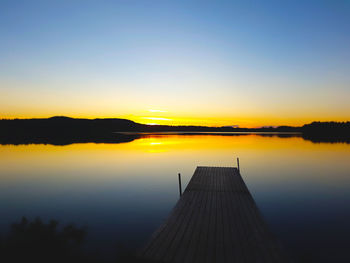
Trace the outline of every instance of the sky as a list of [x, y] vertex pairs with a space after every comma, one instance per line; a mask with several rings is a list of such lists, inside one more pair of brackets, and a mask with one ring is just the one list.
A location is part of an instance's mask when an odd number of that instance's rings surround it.
[[60, 115], [84, 118], [127, 118], [141, 123], [179, 125], [193, 125], [257, 127], [267, 125], [300, 125], [313, 121], [350, 121], [350, 0], [328, 1], [172, 1], [163, 0], [85, 1], [32, 1], [0, 0], [0, 118], [18, 118], [47, 117]]

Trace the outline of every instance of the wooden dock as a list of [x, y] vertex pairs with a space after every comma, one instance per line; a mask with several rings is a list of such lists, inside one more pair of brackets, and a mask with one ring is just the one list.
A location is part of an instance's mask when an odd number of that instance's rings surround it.
[[196, 262], [200, 263], [245, 262], [257, 263], [290, 262], [286, 258], [279, 245], [269, 231], [254, 201], [237, 168], [229, 167], [197, 167], [187, 187], [166, 221], [160, 226], [140, 253], [140, 257], [148, 262], [170, 262], [189, 263]]

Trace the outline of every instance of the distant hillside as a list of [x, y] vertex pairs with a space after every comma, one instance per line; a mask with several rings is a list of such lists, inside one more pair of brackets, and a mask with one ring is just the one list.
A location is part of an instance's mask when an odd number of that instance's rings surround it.
[[311, 124], [307, 124], [302, 127], [302, 131], [305, 133], [313, 133], [332, 134], [336, 131], [338, 135], [339, 134], [349, 134], [350, 130], [350, 122], [312, 122]]
[[22, 129], [25, 129], [27, 133], [32, 131], [39, 132], [46, 131], [55, 132], [60, 132], [60, 133], [68, 131], [70, 132], [75, 131], [81, 131], [85, 130], [86, 132], [93, 131], [109, 131], [113, 130], [118, 131], [126, 130], [129, 131], [136, 130], [140, 129], [143, 125], [134, 122], [129, 120], [123, 119], [78, 119], [61, 116], [57, 116], [46, 119], [25, 119], [3, 120], [0, 121], [0, 128], [17, 132]]
[[238, 128], [226, 126], [222, 127], [192, 126], [180, 126], [158, 125], [147, 125], [136, 123], [132, 121], [124, 119], [78, 119], [61, 116], [57, 116], [46, 119], [28, 119], [0, 120], [0, 133], [31, 133], [40, 134], [45, 133], [60, 134], [80, 132], [89, 133], [118, 132], [122, 131], [125, 132], [154, 132], [177, 131], [209, 132], [249, 132], [256, 131], [265, 132], [273, 131], [277, 132], [290, 131], [297, 131], [301, 128], [284, 126], [275, 128], [271, 127], [257, 128], [252, 129], [246, 128]]
[[312, 122], [311, 124], [307, 124], [302, 127], [303, 138], [310, 140], [314, 142], [322, 142], [326, 141], [333, 142], [343, 142], [350, 143], [350, 122]]

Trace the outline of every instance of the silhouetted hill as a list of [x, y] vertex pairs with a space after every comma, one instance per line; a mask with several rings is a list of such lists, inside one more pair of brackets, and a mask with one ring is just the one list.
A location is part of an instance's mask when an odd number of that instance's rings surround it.
[[311, 124], [307, 124], [302, 127], [303, 138], [315, 142], [322, 142], [326, 141], [331, 142], [343, 142], [350, 143], [350, 122], [312, 122]]
[[313, 133], [332, 134], [336, 131], [338, 135], [339, 134], [348, 134], [350, 131], [350, 122], [312, 122], [311, 124], [307, 124], [302, 127], [302, 131], [305, 133]]
[[275, 128], [274, 127], [252, 128], [237, 128], [225, 126], [225, 127], [190, 126], [149, 125], [141, 124], [129, 120], [123, 119], [78, 119], [62, 116], [56, 116], [46, 119], [26, 119], [0, 120], [0, 133], [4, 134], [13, 133], [36, 133], [34, 134], [50, 133], [58, 135], [62, 134], [79, 132], [98, 134], [112, 132], [157, 132], [180, 131], [203, 132], [282, 132], [295, 132], [301, 128], [295, 127], [283, 126]]
[[24, 129], [28, 132], [45, 132], [49, 131], [52, 132], [58, 132], [63, 133], [67, 131], [71, 132], [78, 131], [95, 132], [118, 131], [132, 131], [139, 130], [143, 125], [134, 122], [129, 120], [123, 119], [78, 119], [61, 116], [57, 116], [46, 119], [25, 119], [3, 120], [0, 121], [0, 128], [2, 129], [11, 130], [16, 132], [20, 129]]

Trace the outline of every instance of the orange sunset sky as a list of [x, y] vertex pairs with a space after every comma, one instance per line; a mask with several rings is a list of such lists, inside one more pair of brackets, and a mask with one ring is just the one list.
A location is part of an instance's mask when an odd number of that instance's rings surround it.
[[85, 118], [125, 118], [141, 123], [179, 125], [204, 125], [213, 126], [236, 125], [243, 127], [257, 127], [267, 125], [300, 125], [314, 121], [350, 121], [350, 8], [346, 1], [334, 3], [330, 2], [313, 1], [303, 4], [294, 2], [278, 3], [215, 2], [198, 5], [190, 1], [149, 1], [144, 2], [114, 1], [99, 4], [90, 2], [83, 6], [70, 1], [60, 1], [52, 3], [24, 1], [21, 5], [4, 4], [0, 10], [0, 118], [23, 118], [61, 116]]

